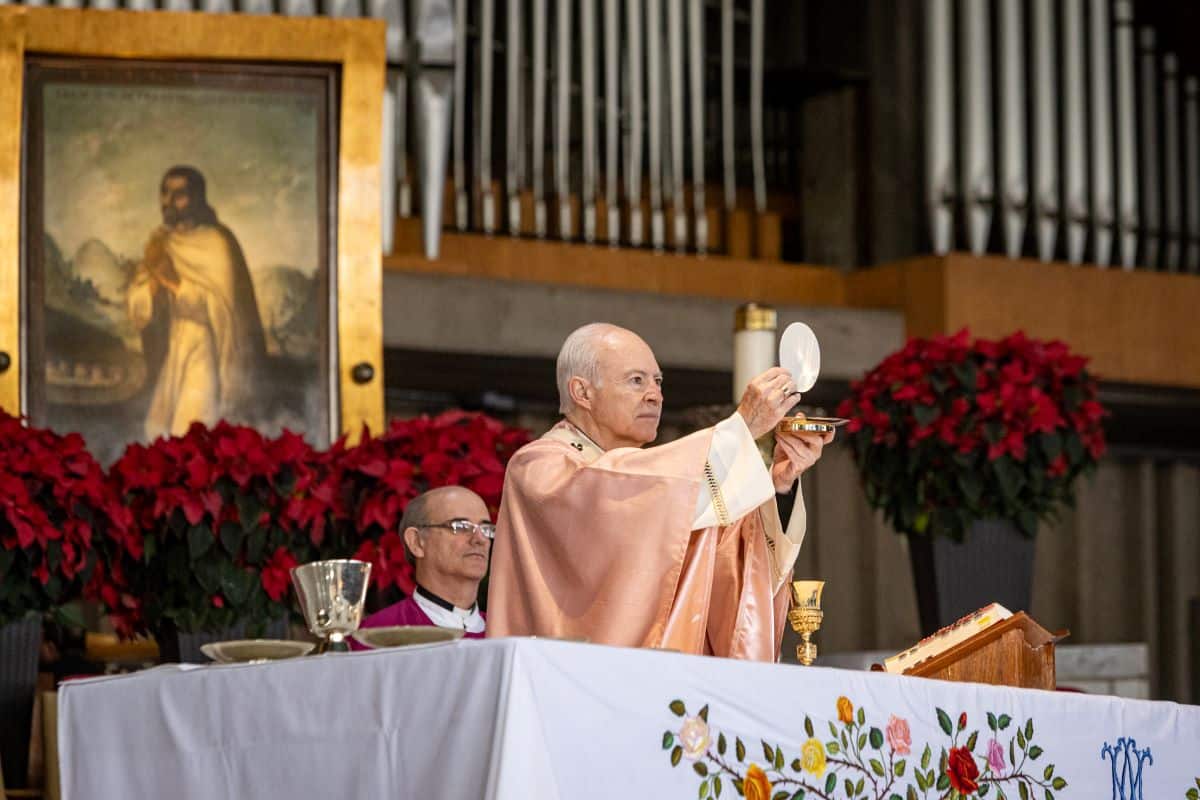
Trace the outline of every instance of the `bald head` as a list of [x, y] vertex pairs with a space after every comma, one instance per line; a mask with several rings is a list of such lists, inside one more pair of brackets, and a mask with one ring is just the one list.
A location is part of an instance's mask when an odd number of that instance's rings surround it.
[[[410, 501], [403, 513], [399, 528], [402, 535], [410, 528], [421, 529], [429, 525], [438, 524], [455, 519], [467, 519], [471, 521], [479, 521], [487, 518], [487, 506], [481, 497], [471, 490], [457, 486], [446, 486], [428, 490]], [[410, 562], [416, 563], [411, 548], [406, 548], [406, 556]]]
[[601, 361], [607, 351], [619, 350], [628, 345], [639, 345], [649, 352], [649, 346], [634, 332], [611, 323], [593, 322], [576, 329], [566, 338], [557, 357], [556, 370], [556, 380], [559, 396], [561, 414], [567, 415], [576, 407], [570, 392], [570, 382], [573, 377], [580, 377], [595, 385], [601, 382]]
[[576, 330], [565, 340], [558, 357], [556, 375], [560, 399], [560, 410], [568, 420], [606, 450], [616, 447], [639, 447], [652, 441], [656, 436], [662, 406], [661, 371], [649, 345], [633, 331], [607, 323], [591, 323]]

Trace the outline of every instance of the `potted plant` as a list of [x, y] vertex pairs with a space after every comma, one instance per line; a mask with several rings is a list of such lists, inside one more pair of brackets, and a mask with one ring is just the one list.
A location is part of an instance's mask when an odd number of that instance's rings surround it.
[[3, 771], [12, 785], [23, 785], [25, 780], [32, 709], [36, 685], [43, 614], [62, 611], [64, 604], [79, 598], [88, 586], [95, 585], [98, 547], [137, 549], [128, 511], [121, 505], [101, 469], [78, 434], [60, 435], [51, 431], [26, 426], [21, 419], [0, 411], [0, 755]]
[[1105, 450], [1104, 410], [1097, 400], [1097, 383], [1086, 369], [1087, 359], [1071, 353], [1065, 343], [1031, 340], [1019, 332], [1000, 341], [972, 340], [965, 329], [956, 335], [913, 340], [851, 385], [851, 395], [840, 404], [838, 414], [850, 418], [847, 431], [867, 500], [909, 541], [922, 625], [926, 635], [995, 599], [1015, 611], [1029, 608], [1032, 578], [1033, 540], [1039, 523], [1073, 502], [1074, 480], [1093, 469]]
[[317, 557], [334, 492], [322, 460], [300, 436], [288, 432], [271, 439], [251, 428], [222, 422], [210, 429], [197, 422], [183, 437], [161, 438], [149, 445], [131, 445], [110, 470], [143, 538], [143, 557], [115, 562], [109, 569], [122, 572], [127, 590], [141, 601], [139, 622], [158, 638], [164, 660], [203, 660], [198, 648], [204, 641], [253, 635], [284, 636], [291, 609], [289, 568]]
[[399, 523], [408, 501], [431, 488], [459, 484], [480, 494], [494, 515], [499, 505], [505, 466], [512, 454], [530, 439], [527, 430], [509, 427], [484, 414], [450, 410], [433, 417], [423, 416], [407, 420], [393, 419], [384, 434], [373, 436], [366, 432], [357, 446], [346, 449], [337, 444], [331, 451], [339, 486], [333, 530], [322, 545], [323, 557], [352, 557], [372, 563], [372, 608], [388, 604], [413, 591], [413, 568], [406, 558]]

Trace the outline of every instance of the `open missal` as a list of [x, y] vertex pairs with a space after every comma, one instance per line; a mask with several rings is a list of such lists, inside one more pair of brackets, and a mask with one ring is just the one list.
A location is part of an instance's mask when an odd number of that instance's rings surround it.
[[923, 639], [913, 647], [884, 660], [884, 671], [892, 673], [903, 673], [987, 629], [1013, 616], [1012, 612], [998, 603], [992, 603], [963, 617], [954, 623]]

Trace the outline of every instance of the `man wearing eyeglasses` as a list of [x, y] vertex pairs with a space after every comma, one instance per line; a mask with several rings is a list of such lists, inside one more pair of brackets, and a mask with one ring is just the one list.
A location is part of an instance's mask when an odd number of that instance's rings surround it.
[[407, 557], [415, 566], [416, 589], [410, 597], [370, 615], [361, 623], [363, 628], [402, 625], [435, 626], [463, 630], [466, 638], [482, 638], [485, 633], [485, 618], [477, 604], [478, 587], [488, 569], [491, 543], [495, 533], [486, 504], [478, 494], [461, 487], [441, 487], [426, 492], [411, 501], [404, 512], [400, 525]]
[[789, 373], [776, 367], [752, 379], [735, 413], [720, 423], [664, 445], [644, 447], [656, 438], [663, 397], [661, 371], [649, 346], [631, 330], [595, 322], [572, 333], [564, 343], [556, 365], [562, 422], [515, 454], [507, 465], [489, 593], [489, 636], [532, 635], [586, 639], [590, 642], [767, 661], [778, 657], [789, 600], [787, 584], [805, 531], [804, 505], [799, 493], [786, 531], [781, 524], [775, 494], [789, 492], [801, 473], [813, 465], [832, 436], [778, 436], [772, 466], [766, 468], [754, 441], [772, 430], [799, 398]]

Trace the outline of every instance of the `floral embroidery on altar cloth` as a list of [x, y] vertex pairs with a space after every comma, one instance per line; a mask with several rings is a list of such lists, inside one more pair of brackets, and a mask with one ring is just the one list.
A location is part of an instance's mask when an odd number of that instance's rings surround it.
[[836, 699], [836, 719], [824, 720], [829, 736], [807, 715], [803, 721], [805, 739], [797, 751], [759, 739], [761, 753], [738, 736], [731, 736], [709, 723], [709, 705], [690, 715], [683, 700], [670, 701], [669, 711], [681, 720], [679, 728], [663, 732], [661, 745], [675, 768], [686, 759], [700, 780], [698, 795], [702, 799], [719, 798], [730, 789], [749, 800], [842, 800], [923, 800], [943, 797], [1050, 800], [1069, 784], [1043, 756], [1045, 751], [1033, 742], [1035, 733], [1033, 719], [1017, 725], [1009, 715], [986, 712], [986, 727], [972, 728], [965, 710], [954, 721], [944, 709], [935, 708], [938, 726], [948, 739], [915, 749], [908, 719], [892, 715], [880, 726], [846, 696]]

